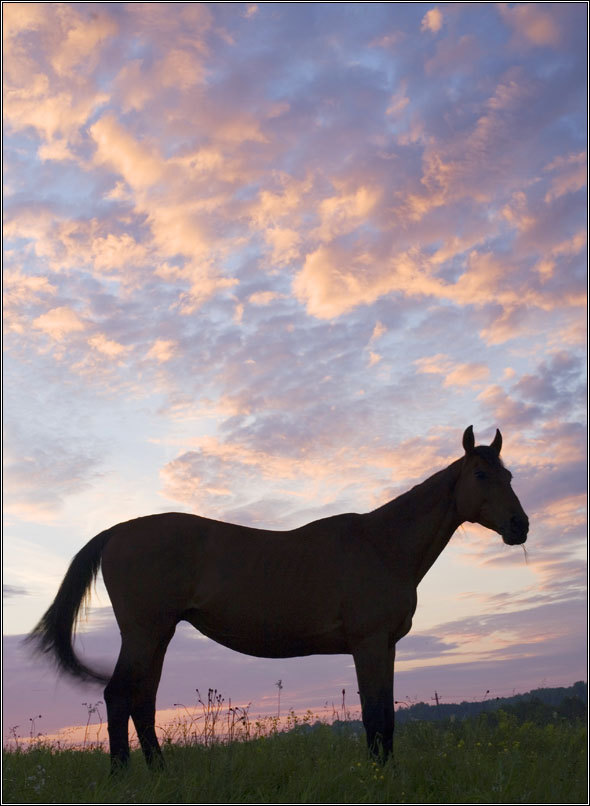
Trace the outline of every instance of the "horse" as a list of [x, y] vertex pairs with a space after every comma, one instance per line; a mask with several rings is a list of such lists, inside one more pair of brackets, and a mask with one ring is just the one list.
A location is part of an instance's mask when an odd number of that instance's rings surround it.
[[[349, 513], [326, 517], [289, 531], [272, 531], [231, 524], [186, 513], [153, 514], [118, 524], [95, 536], [75, 555], [51, 606], [27, 639], [38, 652], [50, 653], [60, 670], [80, 679], [107, 682], [105, 691], [112, 772], [126, 766], [129, 760], [128, 722], [131, 716], [148, 767], [163, 767], [163, 758], [155, 731], [155, 702], [164, 656], [177, 624], [184, 620], [215, 641], [241, 653], [270, 659], [321, 654], [352, 654], [355, 666], [368, 749], [383, 760], [392, 754], [394, 726], [393, 678], [396, 643], [410, 631], [417, 602], [417, 587], [462, 522], [476, 522], [500, 534], [507, 546], [525, 543], [530, 522], [511, 486], [512, 476], [500, 458], [502, 436], [498, 429], [490, 446], [475, 446], [472, 425], [463, 433], [463, 455], [447, 467], [383, 506], [364, 514]], [[121, 635], [121, 649], [111, 679], [84, 664], [73, 651], [73, 636], [80, 609], [86, 603], [100, 566]]]

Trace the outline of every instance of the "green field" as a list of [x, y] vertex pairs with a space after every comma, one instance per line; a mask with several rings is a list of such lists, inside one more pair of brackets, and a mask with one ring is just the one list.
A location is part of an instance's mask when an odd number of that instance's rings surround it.
[[246, 741], [166, 744], [164, 750], [167, 766], [165, 772], [149, 773], [139, 751], [133, 752], [129, 770], [110, 778], [108, 755], [100, 749], [62, 750], [39, 741], [33, 748], [4, 751], [4, 803], [209, 803], [367, 803], [587, 803], [587, 734], [585, 720], [557, 717], [551, 722], [524, 721], [515, 714], [503, 710], [463, 720], [407, 723], [396, 731], [395, 758], [382, 766], [367, 756], [363, 736], [345, 726], [338, 730], [326, 724], [297, 726], [289, 732], [275, 732]]

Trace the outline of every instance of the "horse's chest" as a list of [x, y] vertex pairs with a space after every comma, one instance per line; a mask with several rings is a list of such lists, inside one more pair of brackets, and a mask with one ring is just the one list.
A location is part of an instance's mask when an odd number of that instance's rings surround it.
[[345, 610], [349, 633], [364, 635], [380, 632], [388, 634], [390, 641], [394, 643], [410, 631], [417, 602], [416, 591], [413, 587], [387, 579], [381, 581], [381, 585], [359, 587], [349, 599]]

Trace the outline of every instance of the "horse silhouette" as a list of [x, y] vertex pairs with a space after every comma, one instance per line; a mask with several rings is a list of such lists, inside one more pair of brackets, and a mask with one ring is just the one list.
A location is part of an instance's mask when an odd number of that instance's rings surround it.
[[[27, 640], [38, 650], [51, 653], [60, 670], [82, 679], [109, 681], [105, 688], [112, 771], [124, 766], [129, 759], [128, 722], [131, 716], [148, 766], [163, 764], [155, 729], [156, 694], [166, 649], [180, 620], [188, 621], [206, 636], [237, 651], [259, 657], [280, 658], [318, 654], [353, 654], [368, 745], [373, 753], [385, 759], [392, 751], [394, 724], [393, 677], [396, 642], [409, 632], [417, 602], [417, 586], [458, 528], [465, 521], [476, 522], [499, 533], [508, 546], [526, 542], [529, 521], [511, 486], [512, 477], [499, 458], [502, 442], [499, 430], [490, 446], [476, 446], [471, 425], [463, 434], [464, 456], [420, 484], [370, 513], [330, 516], [289, 531], [269, 531], [221, 522], [190, 514], [176, 513], [149, 515], [116, 525], [92, 538], [73, 559], [55, 599]], [[121, 649], [111, 680], [87, 667], [74, 653], [72, 643], [76, 620], [100, 566], [121, 634]]]

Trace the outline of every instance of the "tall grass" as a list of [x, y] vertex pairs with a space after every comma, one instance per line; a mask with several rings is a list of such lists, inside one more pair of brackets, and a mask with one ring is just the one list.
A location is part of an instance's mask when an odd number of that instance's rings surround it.
[[[395, 757], [382, 766], [368, 756], [363, 735], [340, 723], [340, 729], [292, 715], [292, 729], [284, 733], [269, 721], [264, 730], [246, 715], [241, 726], [250, 731], [228, 741], [195, 741], [193, 724], [187, 723], [186, 740], [164, 741], [165, 771], [150, 774], [138, 750], [133, 751], [129, 771], [110, 778], [108, 757], [102, 749], [63, 750], [40, 739], [26, 751], [21, 748], [4, 753], [4, 803], [17, 803], [442, 803], [586, 803], [586, 724], [562, 719], [546, 725], [519, 721], [513, 714], [501, 712], [461, 721], [441, 723], [415, 722], [403, 726], [396, 732]], [[220, 709], [218, 724], [232, 716]], [[215, 700], [201, 703], [205, 710], [215, 708]]]

